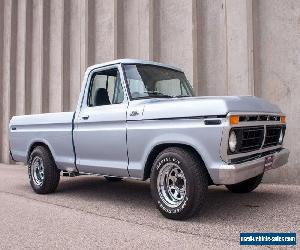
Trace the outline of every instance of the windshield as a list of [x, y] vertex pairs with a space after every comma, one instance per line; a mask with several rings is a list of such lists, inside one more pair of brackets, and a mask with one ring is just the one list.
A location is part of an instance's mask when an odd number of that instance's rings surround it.
[[157, 98], [165, 98], [184, 97], [188, 97], [193, 96], [192, 90], [183, 72], [178, 71], [171, 69], [158, 66], [150, 65], [132, 65], [128, 64], [124, 66], [125, 72], [130, 92], [132, 99]]

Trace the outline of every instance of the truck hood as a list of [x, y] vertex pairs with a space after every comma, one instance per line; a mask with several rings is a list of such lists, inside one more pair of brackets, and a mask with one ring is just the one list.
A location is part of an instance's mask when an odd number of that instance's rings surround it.
[[220, 116], [225, 115], [229, 112], [244, 112], [267, 113], [281, 113], [281, 110], [276, 106], [260, 98], [252, 96], [207, 96], [205, 97], [191, 97], [183, 98], [161, 99], [148, 99], [137, 101], [135, 108], [140, 107], [136, 110], [142, 111], [142, 115], [136, 119], [155, 119], [178, 118], [205, 116]]

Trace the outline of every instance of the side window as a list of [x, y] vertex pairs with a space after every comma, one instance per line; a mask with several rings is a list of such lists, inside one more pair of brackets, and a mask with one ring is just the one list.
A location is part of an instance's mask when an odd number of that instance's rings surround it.
[[88, 102], [88, 106], [92, 107], [94, 106], [98, 106], [123, 103], [124, 98], [124, 94], [119, 73], [117, 69], [113, 68], [114, 69], [110, 69], [95, 73], [91, 79], [91, 85], [89, 89]]

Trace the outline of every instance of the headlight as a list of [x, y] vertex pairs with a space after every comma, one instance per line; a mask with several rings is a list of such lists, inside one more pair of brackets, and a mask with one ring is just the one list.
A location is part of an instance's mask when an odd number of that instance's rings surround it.
[[282, 144], [283, 142], [284, 135], [283, 130], [282, 128], [281, 130], [278, 142], [280, 143], [278, 144]]
[[231, 131], [229, 138], [229, 141], [228, 142], [229, 148], [232, 153], [235, 152], [237, 144], [237, 139], [236, 135], [234, 131]]

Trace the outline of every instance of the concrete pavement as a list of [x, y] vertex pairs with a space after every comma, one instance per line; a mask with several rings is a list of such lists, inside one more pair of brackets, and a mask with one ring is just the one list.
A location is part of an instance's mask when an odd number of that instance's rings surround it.
[[156, 249], [160, 248], [177, 249], [234, 249], [239, 248], [239, 232], [296, 232], [299, 238], [300, 220], [300, 186], [262, 184], [255, 192], [248, 194], [232, 194], [223, 187], [210, 187], [207, 203], [200, 215], [187, 221], [172, 221], [164, 218], [156, 209], [151, 199], [149, 183], [127, 180], [117, 183], [110, 183], [101, 177], [62, 177], [57, 192], [49, 195], [37, 195], [32, 191], [28, 180], [26, 167], [18, 165], [0, 165], [0, 249], [23, 249], [28, 248], [45, 249], [62, 248], [69, 249], [130, 249], [145, 248]]

